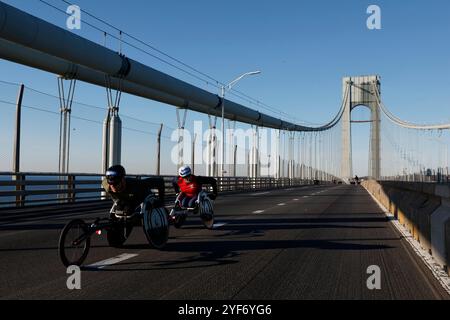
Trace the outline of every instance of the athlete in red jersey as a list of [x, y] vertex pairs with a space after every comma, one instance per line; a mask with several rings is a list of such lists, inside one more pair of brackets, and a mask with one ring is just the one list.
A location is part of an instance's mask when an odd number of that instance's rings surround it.
[[202, 189], [202, 184], [210, 184], [213, 188], [213, 193], [208, 195], [209, 198], [213, 200], [217, 197], [217, 183], [216, 179], [210, 177], [196, 176], [191, 174], [191, 170], [189, 166], [182, 166], [179, 171], [179, 176], [173, 180], [173, 185], [176, 193], [181, 193], [179, 198], [182, 207], [189, 208], [193, 208], [197, 199], [198, 195]]

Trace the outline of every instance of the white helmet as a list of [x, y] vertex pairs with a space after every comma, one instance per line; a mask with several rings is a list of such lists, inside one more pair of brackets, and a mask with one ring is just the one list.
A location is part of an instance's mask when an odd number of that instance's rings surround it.
[[191, 168], [188, 166], [182, 166], [179, 170], [179, 175], [182, 177], [186, 177], [190, 175], [191, 175]]

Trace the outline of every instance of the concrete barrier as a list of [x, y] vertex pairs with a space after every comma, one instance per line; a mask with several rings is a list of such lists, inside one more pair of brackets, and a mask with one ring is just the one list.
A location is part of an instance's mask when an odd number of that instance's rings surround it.
[[450, 263], [450, 185], [440, 185], [429, 183], [417, 183], [367, 180], [363, 182], [363, 186], [400, 222], [421, 245], [423, 249], [427, 250], [434, 257], [436, 262], [448, 271]]
[[435, 258], [437, 263], [448, 269], [447, 267], [450, 263], [450, 260], [446, 260], [447, 256], [446, 252], [450, 249], [450, 247], [446, 246], [446, 223], [450, 218], [450, 199], [443, 198], [442, 204], [431, 216], [431, 239], [432, 253]]
[[432, 254], [431, 237], [431, 217], [434, 212], [441, 206], [441, 200], [437, 197], [429, 196], [425, 202], [421, 204], [417, 210], [418, 212], [416, 216], [416, 220], [418, 225], [418, 240], [423, 248]]
[[450, 219], [446, 221], [445, 228], [445, 232], [446, 240], [445, 238], [446, 248], [446, 254], [447, 268], [447, 273], [450, 277]]

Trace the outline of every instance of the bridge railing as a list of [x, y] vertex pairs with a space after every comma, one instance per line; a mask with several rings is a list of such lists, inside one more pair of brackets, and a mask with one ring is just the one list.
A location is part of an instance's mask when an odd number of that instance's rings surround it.
[[445, 184], [450, 184], [450, 177], [449, 168], [444, 168], [446, 169], [431, 170], [428, 172], [414, 173], [402, 175], [390, 176], [384, 176], [379, 180], [386, 181], [412, 182], [432, 183]]
[[[32, 205], [63, 203], [69, 203], [106, 200], [101, 183], [104, 176], [101, 174], [96, 174], [74, 173], [70, 174], [48, 173], [24, 173], [0, 172], [0, 208], [11, 207], [22, 207]], [[283, 188], [311, 184], [315, 181], [300, 179], [279, 178], [279, 179], [264, 177], [258, 178], [242, 177], [217, 177], [219, 192], [240, 192], [264, 189]], [[165, 180], [166, 195], [170, 197], [175, 195], [172, 184], [173, 176], [160, 176]], [[129, 175], [127, 176], [141, 179], [151, 177], [151, 175]]]

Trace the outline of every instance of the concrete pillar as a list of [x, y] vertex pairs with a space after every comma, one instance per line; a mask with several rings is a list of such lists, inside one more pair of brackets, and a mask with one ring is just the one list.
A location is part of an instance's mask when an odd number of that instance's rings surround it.
[[237, 148], [238, 148], [237, 144], [234, 145], [233, 160], [233, 177], [236, 177], [237, 171], [237, 167], [236, 169], [237, 163]]
[[71, 133], [70, 128], [71, 114], [71, 110], [76, 83], [76, 79], [69, 79], [69, 88], [67, 93], [65, 90], [64, 84], [66, 79], [58, 76], [58, 88], [60, 104], [60, 129], [59, 152], [59, 173], [67, 173], [69, 169], [70, 155], [70, 137]]
[[347, 184], [352, 177], [353, 179], [352, 159], [351, 136], [351, 113], [354, 108], [362, 105], [368, 107], [371, 111], [370, 164], [370, 170], [369, 174], [374, 178], [379, 179], [381, 174], [380, 169], [380, 124], [380, 110], [375, 92], [375, 88], [380, 93], [380, 76], [372, 75], [372, 76], [347, 77], [343, 78], [343, 90], [344, 94], [343, 98], [345, 102], [342, 120], [342, 142], [341, 177]]
[[122, 122], [118, 114], [118, 109], [114, 109], [110, 120], [109, 129], [110, 136], [109, 145], [109, 166], [118, 165], [116, 164], [121, 164], [121, 152]]
[[381, 174], [380, 170], [381, 166], [381, 144], [380, 129], [381, 125], [380, 112], [380, 108], [376, 105], [372, 105], [371, 108], [371, 138], [370, 136], [371, 142], [371, 171], [370, 173], [372, 178], [379, 180]]
[[275, 151], [275, 158], [273, 159], [274, 163], [275, 173], [275, 178], [279, 179], [281, 176], [281, 165], [280, 152], [281, 138], [281, 134], [280, 130], [277, 130], [276, 132]]
[[105, 76], [106, 82], [108, 107], [109, 107], [107, 116], [103, 124], [103, 146], [102, 163], [104, 171], [111, 166], [121, 164], [122, 121], [119, 116], [119, 108], [122, 91], [118, 89], [115, 93], [115, 97], [113, 94], [113, 90], [111, 86], [111, 80], [110, 76]]
[[111, 111], [109, 109], [106, 117], [103, 123], [103, 127], [102, 148], [102, 171], [100, 172], [106, 172], [109, 166], [109, 144], [110, 136], [109, 132], [110, 128], [110, 122], [111, 114], [110, 116]]
[[12, 166], [13, 172], [17, 173], [20, 172], [20, 159], [21, 129], [21, 114], [22, 104], [25, 85], [21, 84], [19, 90], [16, 106], [16, 119], [15, 128], [13, 156], [13, 162]]
[[217, 176], [217, 141], [216, 127], [217, 119], [218, 118], [214, 117], [214, 121], [210, 115], [209, 117], [209, 127], [208, 146], [207, 169], [207, 176]]
[[259, 131], [257, 126], [253, 131], [253, 138], [251, 151], [250, 162], [250, 168], [251, 168], [250, 172], [250, 176], [253, 178], [257, 178], [259, 175], [259, 157], [258, 153], [259, 147]]
[[161, 122], [160, 128], [158, 132], [157, 139], [157, 159], [156, 170], [156, 174], [158, 177], [161, 173], [161, 136], [163, 128], [163, 124]]
[[178, 144], [178, 168], [179, 168], [184, 165], [184, 132], [186, 121], [187, 113], [187, 109], [182, 109], [184, 111], [183, 118], [180, 118], [180, 113], [181, 109], [177, 108], [176, 111], [178, 129], [181, 131], [179, 131]]
[[341, 178], [345, 181], [343, 182], [349, 183], [351, 177], [353, 176], [352, 171], [351, 141], [351, 117], [352, 95], [352, 78], [344, 78], [343, 83], [343, 90], [344, 94], [343, 98], [345, 102], [344, 109], [341, 122], [342, 122], [342, 131], [341, 142], [342, 146], [341, 173]]

